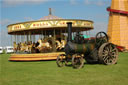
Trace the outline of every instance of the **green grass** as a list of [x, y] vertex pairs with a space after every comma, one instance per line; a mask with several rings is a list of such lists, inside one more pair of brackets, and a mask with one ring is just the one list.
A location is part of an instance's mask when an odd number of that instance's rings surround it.
[[2, 82], [0, 85], [127, 85], [128, 83], [128, 53], [120, 53], [119, 56], [118, 63], [115, 65], [103, 65], [97, 64], [93, 65], [85, 64], [83, 69], [74, 69], [71, 67], [65, 67], [61, 68], [57, 67], [56, 62], [57, 61], [48, 61], [30, 62], [12, 62], [8, 61], [8, 59], [10, 55], [8, 54], [0, 54], [0, 63], [1, 63], [0, 67], [2, 67], [0, 76], [1, 80], [0, 82]]

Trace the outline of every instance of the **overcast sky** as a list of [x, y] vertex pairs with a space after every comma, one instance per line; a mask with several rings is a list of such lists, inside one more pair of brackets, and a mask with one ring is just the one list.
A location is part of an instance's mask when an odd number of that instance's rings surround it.
[[92, 34], [90, 35], [95, 35], [97, 32], [102, 31], [107, 31], [107, 27], [108, 23], [109, 13], [105, 9], [111, 5], [111, 0], [0, 0], [0, 10], [1, 8], [0, 17], [0, 37], [1, 43], [0, 41], [0, 46], [4, 46], [9, 45], [11, 44], [11, 40], [9, 35], [7, 33], [7, 25], [19, 22], [29, 21], [34, 20], [38, 20], [43, 17], [48, 15], [48, 9], [51, 8], [53, 9], [52, 12], [53, 15], [63, 18], [70, 19], [81, 19], [90, 20], [94, 21], [94, 30], [90, 32]]

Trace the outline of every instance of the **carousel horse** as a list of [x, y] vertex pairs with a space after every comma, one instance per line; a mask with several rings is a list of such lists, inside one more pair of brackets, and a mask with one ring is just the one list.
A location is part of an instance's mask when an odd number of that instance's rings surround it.
[[65, 40], [61, 40], [61, 43], [60, 50], [63, 50], [66, 44], [66, 41]]
[[26, 42], [22, 43], [21, 43], [20, 47], [20, 51], [23, 52], [30, 52], [29, 44]]
[[40, 51], [38, 52], [43, 52], [45, 49], [45, 47], [41, 39], [39, 39], [36, 44], [36, 50]]
[[25, 41], [25, 43], [21, 43], [21, 47], [20, 51], [23, 52], [31, 53], [29, 52], [31, 52], [32, 46], [31, 42], [26, 43]]
[[40, 52], [46, 52], [50, 51], [52, 47], [51, 47], [50, 43], [46, 41], [38, 40], [39, 45], [38, 45], [37, 49], [38, 48]]
[[60, 41], [56, 40], [56, 47], [55, 45], [56, 49], [56, 50], [60, 50], [61, 45]]
[[28, 51], [28, 47], [26, 42], [22, 43], [21, 42], [21, 47], [20, 51], [23, 52], [27, 52]]
[[21, 47], [20, 51], [23, 52], [24, 52], [26, 48], [25, 43], [21, 43]]
[[52, 49], [52, 48], [49, 42], [45, 42], [47, 43], [44, 43], [48, 50], [51, 49]]
[[40, 50], [40, 49], [42, 45], [42, 40], [39, 39], [37, 42], [39, 44], [35, 47]]

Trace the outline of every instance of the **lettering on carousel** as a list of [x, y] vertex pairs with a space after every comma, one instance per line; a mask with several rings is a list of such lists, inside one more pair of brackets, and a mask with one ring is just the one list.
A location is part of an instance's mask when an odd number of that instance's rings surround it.
[[15, 27], [14, 25], [14, 29], [21, 29], [21, 25], [16, 25]]
[[84, 23], [85, 26], [92, 26], [92, 24], [88, 23]]
[[[63, 25], [67, 25], [67, 22], [61, 22], [58, 24]], [[73, 25], [75, 25], [75, 22], [72, 22]]]
[[48, 26], [48, 23], [37, 23], [32, 25], [34, 26], [32, 27], [39, 27], [44, 26]]
[[67, 23], [65, 22], [62, 22], [58, 24], [62, 25], [65, 25]]

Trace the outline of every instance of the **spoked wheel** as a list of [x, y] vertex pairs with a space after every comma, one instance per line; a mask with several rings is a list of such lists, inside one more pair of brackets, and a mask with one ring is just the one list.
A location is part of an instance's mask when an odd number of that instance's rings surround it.
[[103, 43], [108, 42], [108, 37], [106, 33], [104, 32], [100, 32], [96, 34], [96, 43]]
[[62, 54], [57, 57], [56, 62], [59, 68], [60, 67], [66, 66], [65, 65], [65, 59], [66, 55], [64, 54]]
[[118, 57], [118, 51], [115, 45], [111, 43], [104, 43], [99, 49], [99, 54], [98, 52], [99, 56], [99, 59], [101, 63], [108, 65], [112, 64], [116, 64]]
[[74, 54], [72, 57], [72, 64], [73, 68], [79, 69], [83, 67], [84, 63], [84, 61], [83, 57], [79, 54]]

